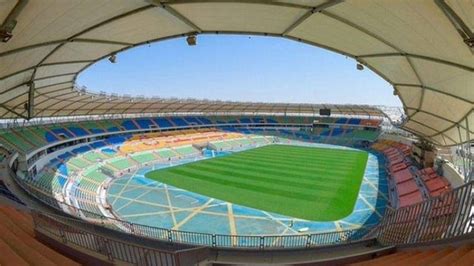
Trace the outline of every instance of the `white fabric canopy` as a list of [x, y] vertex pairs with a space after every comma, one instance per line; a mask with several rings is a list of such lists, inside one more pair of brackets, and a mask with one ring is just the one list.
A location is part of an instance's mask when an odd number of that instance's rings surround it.
[[75, 80], [78, 74], [93, 63], [112, 54], [149, 42], [195, 34], [261, 34], [286, 38], [325, 48], [354, 58], [373, 70], [394, 86], [394, 91], [402, 100], [407, 117], [404, 128], [443, 146], [466, 142], [474, 136], [474, 51], [471, 45], [474, 41], [474, 2], [470, 0], [340, 0], [235, 1], [223, 0], [140, 1], [136, 0], [69, 0], [65, 1], [43, 0], [0, 0], [0, 21], [5, 25], [11, 18], [17, 21], [11, 40], [0, 44], [0, 118], [32, 117], [130, 113], [189, 112], [249, 112], [260, 113], [283, 112], [317, 113], [319, 105], [300, 105], [214, 102], [183, 100], [144, 99], [93, 94], [75, 89]]

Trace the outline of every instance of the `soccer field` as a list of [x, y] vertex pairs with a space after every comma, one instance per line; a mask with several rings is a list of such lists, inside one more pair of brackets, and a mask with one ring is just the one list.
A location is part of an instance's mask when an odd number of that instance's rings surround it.
[[146, 177], [183, 189], [232, 203], [302, 219], [318, 221], [331, 221], [340, 219], [352, 213], [365, 169], [369, 153], [361, 151], [280, 145], [271, 145], [235, 153], [227, 156], [204, 160], [173, 167], [158, 170], [147, 173]]

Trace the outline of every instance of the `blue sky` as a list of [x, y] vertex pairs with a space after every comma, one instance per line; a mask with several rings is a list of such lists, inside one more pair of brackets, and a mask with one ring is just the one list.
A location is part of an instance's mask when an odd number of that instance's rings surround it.
[[248, 36], [198, 35], [198, 45], [190, 47], [183, 38], [164, 41], [131, 49], [117, 55], [117, 64], [112, 64], [107, 60], [103, 60], [90, 67], [79, 76], [78, 84], [86, 86], [89, 90], [123, 94], [168, 97], [251, 101], [303, 103], [336, 103], [367, 104], [401, 106], [399, 99], [392, 94], [393, 89], [389, 84], [370, 70], [358, 71], [355, 66], [356, 62], [352, 59], [320, 48], [280, 38]]

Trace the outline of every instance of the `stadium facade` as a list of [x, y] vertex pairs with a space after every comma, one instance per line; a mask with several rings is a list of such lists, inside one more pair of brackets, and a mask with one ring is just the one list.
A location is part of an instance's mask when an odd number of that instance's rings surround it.
[[[305, 263], [328, 264], [365, 263], [448, 264], [469, 265], [473, 263], [473, 159], [471, 149], [474, 124], [474, 40], [472, 18], [474, 7], [468, 0], [384, 1], [185, 1], [46, 1], [9, 0], [0, 4], [1, 37], [0, 52], [0, 116], [5, 127], [0, 134], [2, 160], [0, 196], [0, 264], [33, 265], [73, 264], [208, 265], [265, 263], [284, 264]], [[99, 60], [108, 58], [112, 62], [120, 52], [152, 42], [184, 37], [190, 42], [202, 34], [247, 34], [280, 37], [324, 48], [355, 59], [359, 68], [368, 67], [390, 83], [403, 104], [404, 118], [395, 124], [381, 108], [357, 105], [262, 103], [133, 97], [90, 92], [76, 86], [77, 75]], [[439, 158], [442, 149], [456, 148], [464, 167], [460, 174], [450, 162]]]

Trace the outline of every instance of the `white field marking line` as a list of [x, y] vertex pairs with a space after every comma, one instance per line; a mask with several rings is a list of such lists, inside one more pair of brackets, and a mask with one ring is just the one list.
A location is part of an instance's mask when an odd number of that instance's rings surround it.
[[118, 198], [119, 197], [121, 196], [124, 190], [129, 184], [132, 179], [133, 179], [136, 172], [136, 170], [133, 175], [128, 179], [126, 183], [119, 192], [120, 193], [116, 194], [117, 198], [113, 201], [111, 205], [114, 205], [116, 201]]
[[272, 246], [275, 246], [277, 242], [281, 242], [281, 240], [284, 236], [285, 234], [288, 230], [288, 228], [285, 228], [281, 234], [272, 241]]
[[179, 228], [190, 220], [202, 210], [208, 206], [214, 199], [210, 198], [206, 203], [195, 210], [189, 215], [172, 228], [174, 230], [180, 229]]
[[124, 204], [124, 205], [117, 209], [115, 209], [113, 210], [117, 212], [119, 211], [135, 202], [136, 199], [141, 197], [145, 195], [151, 191], [145, 191], [134, 199], [130, 199], [128, 203]]
[[356, 224], [348, 222], [342, 221], [338, 221], [339, 223], [346, 224], [352, 227], [351, 229], [356, 229], [364, 226], [360, 224]]
[[[154, 203], [146, 201], [139, 200], [122, 196], [116, 196], [119, 197], [121, 199], [123, 199], [133, 201], [139, 203], [146, 204], [144, 205], [156, 206], [166, 208], [168, 208], [168, 205], [158, 204], [160, 203]], [[194, 207], [188, 208], [182, 208], [174, 207], [173, 205], [173, 209], [177, 211], [193, 211], [201, 207], [201, 206]], [[223, 205], [223, 203], [220, 203], [216, 204], [212, 204], [206, 207], [212, 207], [216, 206]], [[202, 211], [202, 213], [215, 214], [212, 212]], [[220, 214], [218, 215], [227, 215], [224, 213]]]
[[[229, 222], [230, 231], [231, 235], [237, 235], [237, 231], [236, 227], [235, 218], [233, 212], [232, 205], [231, 203], [227, 203], [227, 214]], [[237, 244], [236, 242], [236, 238], [233, 238], [233, 243], [231, 244], [235, 245]]]
[[[164, 214], [168, 214], [171, 212], [168, 210], [164, 211], [162, 211], [150, 212], [137, 214], [121, 215], [122, 218], [139, 217], [144, 216], [157, 215]], [[184, 211], [186, 210], [174, 210], [174, 212], [179, 212]]]
[[172, 206], [170, 197], [167, 187], [167, 185], [164, 185], [166, 197], [167, 199], [168, 205], [173, 222], [173, 226], [176, 226], [176, 222], [177, 223], [175, 215], [173, 210], [173, 206]]
[[[128, 187], [147, 188], [145, 189], [155, 188], [160, 186], [164, 184], [163, 183], [155, 182], [152, 183], [147, 185], [141, 184], [129, 184]], [[115, 183], [112, 185], [117, 186], [127, 186], [127, 184], [125, 183]]]
[[[139, 200], [131, 198], [120, 196], [116, 196], [118, 200], [119, 198], [122, 199], [123, 199], [131, 201], [138, 203], [146, 204], [148, 205], [161, 207], [168, 208], [168, 205], [166, 205], [155, 203], [150, 202], [146, 201]], [[149, 192], [148, 190], [147, 194]]]
[[193, 200], [191, 203], [192, 204], [194, 204], [200, 201], [194, 198], [184, 194], [181, 194], [173, 197], [178, 198], [185, 197], [183, 198], [190, 200], [188, 199]]
[[376, 209], [376, 208], [369, 203], [365, 198], [366, 197], [361, 196], [360, 197], [371, 209], [375, 213], [381, 218], [382, 216]]
[[364, 177], [364, 179], [369, 186], [372, 186], [377, 193], [377, 195], [379, 195], [383, 197], [384, 199], [388, 200], [388, 199], [383, 193], [379, 192], [377, 187], [374, 186], [376, 185], [374, 185]]
[[366, 209], [362, 209], [354, 210], [353, 213], [360, 212], [373, 211], [373, 209], [369, 208], [364, 208]]
[[262, 213], [263, 213], [269, 217], [270, 219], [271, 220], [276, 222], [282, 225], [289, 230], [290, 230], [294, 233], [299, 233], [294, 229], [289, 227], [289, 226], [278, 219], [274, 217], [267, 212], [266, 211], [262, 211]]

